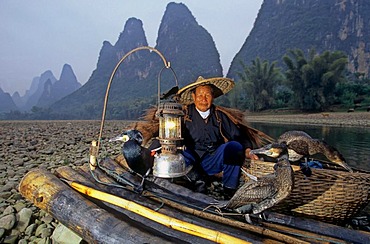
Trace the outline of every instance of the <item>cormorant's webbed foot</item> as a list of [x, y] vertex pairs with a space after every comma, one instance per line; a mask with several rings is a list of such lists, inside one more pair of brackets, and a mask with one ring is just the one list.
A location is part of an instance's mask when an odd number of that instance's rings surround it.
[[251, 214], [253, 213], [245, 214], [244, 215], [245, 221], [250, 224], [259, 224], [263, 221], [266, 221], [266, 218], [264, 213], [262, 212], [258, 214]]
[[235, 209], [236, 212], [242, 214], [247, 214], [252, 213], [253, 208], [253, 204], [251, 203], [244, 205]]
[[[260, 212], [262, 213], [254, 214], [245, 214], [245, 219], [248, 223], [253, 224], [251, 223], [258, 224], [262, 222], [262, 221], [266, 221], [266, 217], [264, 213], [265, 212]], [[253, 218], [253, 222], [252, 220]]]
[[134, 191], [135, 189], [135, 193], [136, 192], [140, 194], [142, 193], [144, 189], [144, 185], [146, 177], [148, 177], [151, 171], [151, 169], [148, 169], [148, 170], [144, 176], [142, 176], [142, 180], [139, 186], [135, 187]]
[[[258, 223], [261, 221], [262, 221], [266, 220], [265, 216], [263, 212], [255, 214], [253, 212], [255, 205], [254, 203], [251, 203], [244, 205], [233, 210], [236, 212], [242, 214], [244, 214], [245, 220], [250, 224], [254, 223]], [[252, 220], [253, 218], [253, 222]]]

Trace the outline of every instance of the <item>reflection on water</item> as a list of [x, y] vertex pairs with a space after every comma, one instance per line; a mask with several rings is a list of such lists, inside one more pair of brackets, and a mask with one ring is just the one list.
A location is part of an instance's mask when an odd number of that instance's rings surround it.
[[286, 131], [293, 130], [303, 130], [314, 138], [320, 139], [324, 139], [327, 143], [336, 148], [340, 151], [347, 161], [350, 166], [361, 169], [370, 170], [370, 128], [341, 127], [323, 126], [295, 125], [282, 125], [278, 124], [256, 123], [250, 123], [252, 127], [260, 130], [274, 138], [276, 138]]

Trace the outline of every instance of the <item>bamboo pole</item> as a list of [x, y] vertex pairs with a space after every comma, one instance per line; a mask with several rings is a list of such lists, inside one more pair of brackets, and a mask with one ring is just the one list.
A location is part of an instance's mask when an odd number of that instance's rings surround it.
[[150, 209], [131, 201], [129, 201], [111, 194], [106, 193], [83, 185], [72, 181], [66, 181], [71, 187], [80, 192], [91, 197], [116, 205], [133, 212], [152, 220], [167, 226], [167, 227], [190, 234], [201, 237], [205, 239], [213, 241], [217, 243], [251, 243], [241, 239], [225, 234], [221, 232], [200, 226], [176, 219], [154, 211]]
[[298, 229], [296, 228], [288, 227], [283, 225], [265, 222], [263, 222], [262, 225], [267, 227], [270, 229], [278, 231], [282, 233], [290, 233], [297, 237], [299, 237], [303, 239], [310, 240], [311, 242], [320, 243], [331, 243], [342, 244], [349, 243], [341, 239], [323, 235], [317, 234], [303, 230]]

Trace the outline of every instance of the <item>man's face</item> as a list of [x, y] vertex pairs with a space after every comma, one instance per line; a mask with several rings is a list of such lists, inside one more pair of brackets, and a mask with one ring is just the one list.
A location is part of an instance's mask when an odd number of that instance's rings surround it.
[[192, 97], [195, 105], [197, 109], [203, 112], [207, 111], [211, 106], [213, 102], [213, 96], [212, 89], [210, 86], [204, 85], [206, 86], [200, 86], [196, 88], [195, 93], [192, 93]]

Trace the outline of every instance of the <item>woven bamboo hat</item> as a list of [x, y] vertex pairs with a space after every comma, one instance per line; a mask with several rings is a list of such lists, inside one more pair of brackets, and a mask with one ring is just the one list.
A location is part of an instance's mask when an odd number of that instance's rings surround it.
[[197, 80], [194, 82], [184, 87], [177, 92], [177, 93], [179, 97], [179, 102], [186, 105], [189, 104], [193, 103], [192, 95], [191, 95], [194, 89], [195, 89], [199, 86], [208, 85], [212, 85], [214, 89], [213, 88], [214, 94], [214, 98], [216, 98], [230, 91], [234, 86], [234, 81], [228, 78], [218, 77], [204, 79], [202, 76], [199, 76]]

